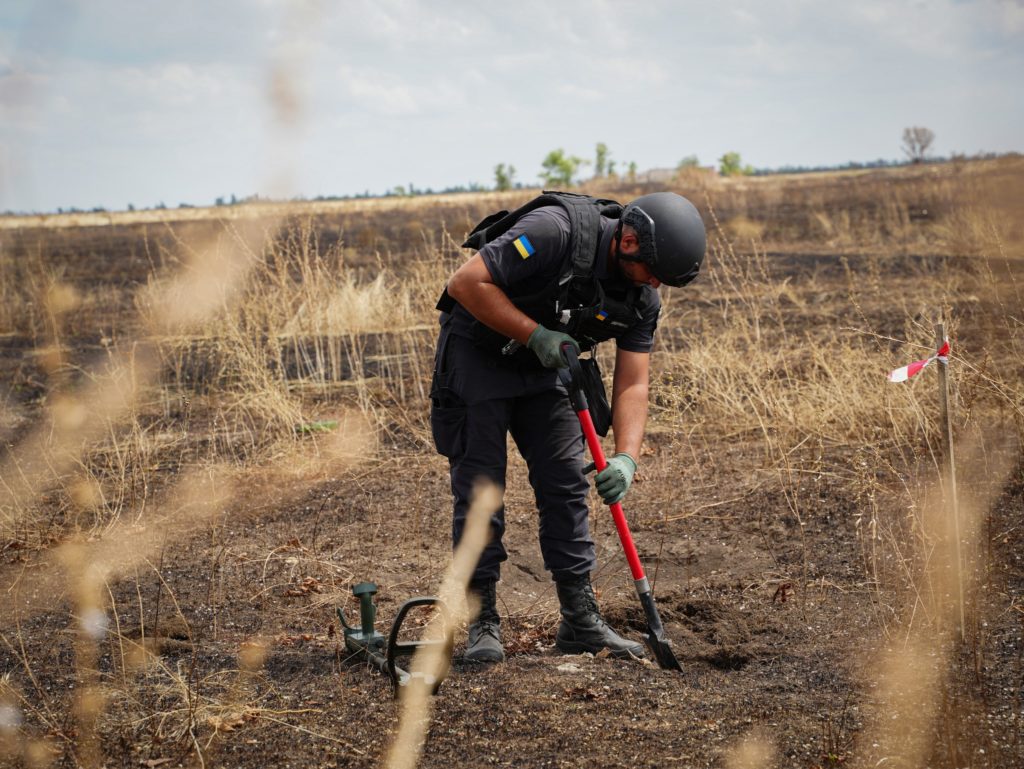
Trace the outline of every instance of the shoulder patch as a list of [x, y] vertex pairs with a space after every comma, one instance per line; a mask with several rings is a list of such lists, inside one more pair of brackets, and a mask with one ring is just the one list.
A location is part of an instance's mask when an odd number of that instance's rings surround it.
[[535, 248], [525, 234], [521, 235], [513, 241], [514, 246], [522, 258], [526, 259], [535, 253]]

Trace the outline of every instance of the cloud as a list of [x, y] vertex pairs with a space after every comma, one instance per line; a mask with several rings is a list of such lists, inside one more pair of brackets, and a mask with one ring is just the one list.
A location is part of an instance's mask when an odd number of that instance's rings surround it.
[[[295, 174], [323, 193], [382, 190], [399, 183], [439, 187], [487, 177], [496, 162], [513, 163], [528, 180], [546, 151], [560, 145], [578, 155], [605, 141], [621, 161], [664, 166], [693, 151], [709, 159], [734, 148], [756, 165], [834, 162], [896, 154], [904, 119], [927, 121], [944, 145], [977, 148], [992, 137], [991, 150], [1019, 145], [1020, 105], [1024, 3], [995, 0], [862, 0], [856, 4], [777, 0], [769, 13], [761, 0], [736, 0], [724, 6], [681, 0], [652, 0], [627, 7], [609, 0], [519, 0], [514, 4], [468, 4], [461, 0], [348, 0], [343, 4], [297, 0], [185, 0], [174, 6], [118, 0], [76, 0], [61, 11], [41, 2], [20, 17], [0, 15], [0, 125], [10, 157], [29, 158], [36, 195], [11, 201], [18, 208], [167, 199], [202, 201], [227, 193], [250, 194], [286, 135], [295, 142]], [[295, 103], [298, 119], [274, 123], [282, 105]], [[118, 191], [110, 200], [96, 198], [102, 183]]]
[[388, 73], [377, 70], [343, 65], [338, 70], [339, 82], [350, 101], [341, 105], [342, 111], [348, 112], [364, 110], [374, 114], [391, 118], [420, 115], [456, 109], [466, 103], [465, 93], [461, 87], [449, 80], [434, 81], [418, 83], [393, 73]]
[[222, 69], [214, 67], [199, 68], [182, 62], [170, 62], [142, 69], [132, 67], [112, 69], [104, 73], [103, 80], [122, 96], [140, 104], [151, 105], [158, 104], [173, 108], [192, 106], [220, 98], [233, 78]]
[[606, 98], [606, 94], [602, 91], [596, 88], [583, 87], [570, 83], [564, 83], [557, 86], [557, 92], [561, 95], [574, 100], [589, 102], [597, 102]]

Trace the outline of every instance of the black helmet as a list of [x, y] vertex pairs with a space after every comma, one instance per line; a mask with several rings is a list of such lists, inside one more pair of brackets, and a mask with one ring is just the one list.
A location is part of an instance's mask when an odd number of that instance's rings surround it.
[[620, 258], [645, 263], [656, 278], [666, 285], [677, 287], [685, 285], [695, 278], [705, 255], [706, 245], [705, 227], [697, 209], [685, 198], [673, 192], [656, 192], [638, 197], [626, 206], [621, 215], [616, 238], [620, 241], [623, 224], [631, 226], [638, 236], [640, 250], [637, 257], [631, 258], [620, 254]]

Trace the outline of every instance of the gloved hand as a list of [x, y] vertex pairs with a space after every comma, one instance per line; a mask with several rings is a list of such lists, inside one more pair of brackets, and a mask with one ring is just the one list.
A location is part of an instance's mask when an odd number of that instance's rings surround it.
[[554, 369], [563, 368], [568, 365], [560, 349], [563, 343], [569, 343], [574, 348], [577, 356], [580, 352], [579, 344], [569, 335], [561, 332], [550, 330], [539, 324], [536, 329], [531, 333], [526, 346], [535, 353], [544, 367]]
[[610, 505], [621, 501], [625, 496], [631, 484], [638, 465], [628, 453], [620, 452], [609, 459], [605, 468], [595, 476], [596, 489], [606, 504]]

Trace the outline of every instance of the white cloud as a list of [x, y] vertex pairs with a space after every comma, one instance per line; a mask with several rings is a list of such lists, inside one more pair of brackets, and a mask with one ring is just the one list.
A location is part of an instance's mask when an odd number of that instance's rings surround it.
[[342, 66], [339, 72], [342, 84], [353, 103], [354, 107], [368, 110], [390, 117], [415, 115], [421, 109], [412, 89], [406, 83], [371, 72], [359, 72], [348, 66]]
[[731, 11], [732, 17], [742, 24], [749, 25], [757, 23], [757, 19], [751, 11], [740, 8], [733, 8]]
[[602, 91], [596, 88], [588, 88], [569, 83], [564, 83], [557, 86], [557, 93], [574, 100], [589, 102], [597, 102], [606, 99], [607, 95]]
[[225, 72], [212, 67], [199, 68], [180, 62], [170, 62], [145, 69], [135, 68], [117, 68], [104, 73], [103, 80], [120, 94], [144, 104], [160, 103], [174, 108], [194, 105], [218, 98], [223, 94], [228, 78]]
[[[606, 142], [620, 161], [665, 166], [694, 151], [706, 161], [734, 148], [757, 165], [783, 165], [895, 156], [905, 114], [929, 123], [945, 147], [1004, 149], [1019, 141], [1024, 63], [1024, 4], [997, 0], [861, 0], [857, 3], [743, 0], [718, 5], [692, 0], [656, 0], [626, 5], [608, 0], [536, 0], [471, 4], [456, 0], [349, 0], [343, 4], [297, 0], [226, 0], [215, 4], [184, 0], [184, 8], [116, 0], [81, 1], [55, 44], [51, 31], [63, 23], [42, 3], [33, 7], [31, 39], [45, 44], [0, 55], [0, 125], [12, 158], [24, 158], [36, 175], [14, 207], [122, 204], [127, 200], [210, 200], [220, 194], [255, 192], [284, 136], [295, 142], [296, 174], [311, 191], [345, 193], [410, 183], [436, 187], [488, 178], [495, 162], [511, 162], [531, 181], [544, 153], [560, 145], [573, 154], [588, 155], [597, 141]], [[296, 101], [298, 120], [274, 123], [282, 94]], [[0, 40], [25, 40], [27, 34], [0, 21]], [[100, 183], [115, 191], [97, 200]], [[21, 123], [10, 120], [17, 104]]]
[[405, 117], [455, 109], [466, 103], [464, 90], [451, 81], [446, 80], [417, 83], [394, 74], [366, 68], [355, 68], [344, 64], [338, 71], [340, 83], [350, 101], [339, 105], [343, 111], [364, 110], [386, 117]]

